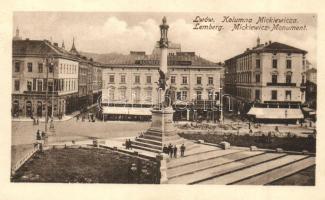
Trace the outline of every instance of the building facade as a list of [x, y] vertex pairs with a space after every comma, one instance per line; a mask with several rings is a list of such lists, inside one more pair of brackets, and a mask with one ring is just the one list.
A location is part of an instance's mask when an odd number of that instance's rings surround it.
[[[305, 102], [305, 81], [306, 77], [305, 73], [306, 57], [307, 52], [303, 50], [284, 44], [270, 41], [261, 45], [258, 37], [256, 46], [251, 49], [247, 49], [244, 53], [238, 55], [225, 61], [225, 92], [232, 97], [232, 101], [233, 109], [244, 115], [249, 113], [253, 118], [277, 120], [282, 118], [296, 120], [302, 117], [301, 112], [293, 108], [299, 108], [301, 104]], [[267, 114], [268, 108], [276, 108], [277, 116], [272, 116], [272, 111]], [[257, 108], [251, 109], [253, 107], [265, 107], [257, 112]]]
[[[219, 96], [220, 80], [222, 65], [214, 63], [195, 55], [195, 52], [182, 52], [179, 45], [174, 44], [168, 52], [168, 77], [167, 86], [170, 90], [170, 98], [176, 111], [175, 117], [189, 120], [194, 114], [194, 110], [199, 110], [199, 114], [206, 115], [203, 110], [209, 107], [210, 110], [219, 103]], [[147, 55], [143, 52], [133, 52], [117, 59], [112, 59], [111, 63], [107, 63], [103, 71], [103, 97], [102, 101], [103, 105], [131, 107], [140, 107], [149, 108], [155, 106], [158, 101], [158, 87], [157, 83], [159, 78], [159, 74], [158, 70], [160, 62], [160, 56], [159, 51], [156, 47], [152, 55]], [[201, 106], [206, 103], [205, 108]], [[152, 113], [147, 112], [149, 116]]]
[[[48, 116], [60, 116], [71, 113], [76, 110], [76, 103], [78, 100], [78, 73], [79, 67], [77, 59], [63, 49], [59, 47], [57, 43], [52, 44], [48, 41], [25, 39], [27, 40], [13, 40], [13, 47], [12, 70], [12, 80], [13, 85], [12, 90], [12, 114], [17, 117], [20, 116], [29, 117], [34, 116], [45, 117], [46, 105], [48, 106]], [[46, 93], [48, 94], [46, 98]]]

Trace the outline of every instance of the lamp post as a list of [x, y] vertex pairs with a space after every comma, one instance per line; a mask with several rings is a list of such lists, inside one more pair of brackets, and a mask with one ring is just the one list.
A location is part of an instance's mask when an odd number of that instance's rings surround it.
[[48, 129], [47, 127], [48, 123], [48, 85], [49, 67], [52, 66], [53, 68], [53, 60], [54, 60], [52, 55], [46, 55], [44, 59], [45, 59], [46, 73], [46, 85], [45, 102], [45, 113], [46, 111], [45, 118], [45, 133], [47, 133]]
[[220, 123], [223, 124], [223, 103], [222, 100], [223, 102], [222, 98], [223, 100], [222, 95], [222, 89], [220, 86], [219, 91], [219, 95], [220, 109]]

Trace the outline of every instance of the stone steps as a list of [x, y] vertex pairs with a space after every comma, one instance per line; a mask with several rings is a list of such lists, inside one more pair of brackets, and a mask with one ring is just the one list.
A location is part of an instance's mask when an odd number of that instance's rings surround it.
[[162, 151], [162, 149], [161, 145], [156, 145], [148, 143], [142, 142], [135, 140], [137, 141], [132, 141], [132, 147], [135, 148], [137, 148], [134, 146], [141, 146], [149, 148], [154, 149], [161, 151]]
[[133, 145], [132, 143], [132, 148], [137, 149], [139, 149], [147, 151], [156, 153], [160, 153], [162, 151], [160, 150], [159, 150], [147, 147], [137, 145]]
[[160, 136], [161, 137], [157, 136], [156, 136], [144, 134], [142, 137], [142, 138], [147, 139], [158, 141], [162, 141], [162, 137]]
[[264, 185], [275, 181], [284, 177], [286, 177], [298, 172], [302, 170], [315, 165], [315, 157], [308, 157], [308, 158], [297, 161], [288, 165], [277, 168], [265, 173], [248, 178], [244, 180], [242, 180], [232, 184], [241, 185]]
[[[193, 162], [186, 165], [187, 166], [181, 165], [183, 166], [173, 168], [168, 170], [168, 178], [170, 179], [182, 176], [211, 168], [228, 163], [251, 157], [253, 157], [264, 153], [260, 152], [256, 151], [256, 152], [249, 153], [243, 152], [238, 152], [230, 153], [226, 155], [213, 157], [208, 159], [198, 161], [193, 163]], [[240, 154], [241, 156], [238, 155]]]
[[286, 156], [278, 158], [277, 159], [266, 162], [264, 162], [260, 164], [254, 165], [250, 167], [235, 171], [235, 172], [228, 173], [205, 181], [200, 182], [200, 184], [212, 184], [225, 185], [233, 183], [251, 176], [270, 170], [299, 160], [308, 157], [305, 155], [286, 155]]
[[[268, 154], [263, 154], [256, 156], [251, 157], [238, 161], [232, 161], [230, 160], [225, 164], [210, 168], [205, 170], [190, 174], [178, 177], [168, 180], [168, 183], [177, 184], [188, 184], [203, 183], [208, 180], [215, 177], [234, 172], [234, 171], [239, 170], [259, 164], [270, 161], [271, 160], [279, 158], [286, 156], [286, 154], [276, 153], [266, 153]], [[244, 156], [244, 158], [246, 154], [236, 154], [239, 156], [233, 160], [238, 160]], [[250, 152], [248, 151], [245, 153], [253, 153], [250, 155], [254, 155], [254, 152]]]
[[141, 137], [139, 137], [135, 139], [137, 141], [150, 144], [162, 146], [162, 142], [160, 141], [152, 140]]
[[167, 165], [168, 169], [172, 169], [173, 168], [182, 166], [194, 163], [199, 162], [213, 158], [219, 157], [222, 156], [233, 153], [239, 152], [242, 150], [232, 150], [234, 149], [224, 150], [218, 149], [212, 150], [210, 149], [203, 151], [199, 149], [197, 150], [199, 151], [189, 152], [185, 152], [185, 157], [179, 158], [178, 160], [174, 160], [170, 161]]

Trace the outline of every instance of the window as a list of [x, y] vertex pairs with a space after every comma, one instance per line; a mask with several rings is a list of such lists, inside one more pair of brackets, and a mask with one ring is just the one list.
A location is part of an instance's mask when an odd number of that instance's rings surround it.
[[27, 81], [27, 91], [32, 91], [32, 82], [31, 81]]
[[137, 75], [135, 77], [135, 83], [139, 84], [140, 82], [140, 77], [141, 76]]
[[272, 75], [272, 83], [277, 83], [277, 75]]
[[302, 75], [302, 84], [306, 83], [305, 82], [305, 77], [306, 76]]
[[120, 92], [120, 99], [122, 100], [126, 100], [126, 89], [121, 89]]
[[256, 83], [260, 83], [260, 74], [256, 74]]
[[187, 84], [187, 76], [183, 76], [182, 78], [182, 82], [183, 84]]
[[260, 68], [260, 59], [256, 59], [256, 68]]
[[213, 92], [212, 91], [208, 91], [208, 100], [213, 100]]
[[126, 76], [125, 75], [121, 75], [120, 83], [121, 81], [121, 83], [125, 83], [126, 81]]
[[38, 71], [39, 73], [43, 73], [43, 63], [38, 63]]
[[146, 79], [147, 84], [151, 84], [151, 76], [147, 76]]
[[54, 68], [53, 64], [50, 64], [48, 70], [49, 68], [49, 73], [53, 73], [53, 68]]
[[19, 80], [15, 80], [14, 85], [14, 89], [15, 91], [19, 91], [20, 87], [20, 81]]
[[40, 91], [38, 92], [42, 91], [42, 89], [43, 85], [41, 80], [37, 80], [37, 91]]
[[260, 100], [260, 90], [255, 90], [255, 100]]
[[202, 100], [202, 91], [198, 91], [196, 92], [197, 98], [197, 100]]
[[209, 85], [213, 85], [213, 77], [208, 77], [208, 83]]
[[109, 100], [114, 100], [114, 91], [115, 90], [111, 89], [109, 91]]
[[27, 63], [28, 71], [28, 72], [32, 72], [32, 66], [33, 68], [32, 63]]
[[187, 100], [188, 92], [186, 91], [182, 91], [182, 100]]
[[202, 84], [202, 77], [197, 77], [197, 84]]
[[220, 96], [219, 98], [219, 92], [215, 92], [215, 100], [219, 100]]
[[275, 68], [277, 68], [277, 59], [273, 59], [272, 63], [272, 67]]
[[271, 93], [271, 99], [273, 100], [277, 100], [277, 91], [276, 90], [272, 90]]
[[20, 70], [20, 64], [21, 63], [17, 62], [15, 64], [15, 72], [19, 72]]
[[291, 69], [292, 62], [290, 61], [292, 60], [287, 60], [286, 63], [286, 67], [287, 69]]
[[176, 94], [176, 98], [177, 100], [181, 100], [182, 96], [182, 93], [181, 92], [177, 92]]
[[175, 84], [176, 82], [176, 77], [175, 76], [171, 76], [171, 84]]
[[114, 75], [109, 75], [109, 83], [114, 83], [114, 79], [115, 79]]
[[149, 101], [153, 100], [152, 99], [152, 90], [147, 90], [146, 93], [147, 97], [146, 95], [146, 100]]
[[286, 75], [286, 83], [291, 83], [291, 75]]
[[291, 91], [289, 90], [287, 91], [285, 91], [285, 96], [286, 100], [291, 100]]

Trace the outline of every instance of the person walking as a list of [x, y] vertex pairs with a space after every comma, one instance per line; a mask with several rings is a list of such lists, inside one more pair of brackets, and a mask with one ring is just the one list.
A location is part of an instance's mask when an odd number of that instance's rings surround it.
[[175, 145], [173, 149], [174, 158], [177, 158], [177, 146]]
[[171, 143], [170, 143], [168, 147], [168, 153], [170, 157], [171, 158], [172, 158], [173, 152], [173, 147]]
[[164, 144], [163, 149], [163, 153], [168, 154], [168, 149], [166, 145], [167, 144]]
[[128, 141], [129, 145], [128, 143], [130, 149], [132, 150], [132, 143], [130, 139]]
[[186, 156], [183, 154], [185, 154], [185, 150], [186, 148], [184, 144], [182, 144], [180, 148], [181, 152], [181, 157], [182, 157]]

